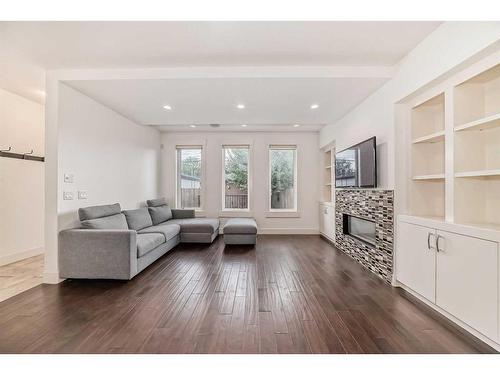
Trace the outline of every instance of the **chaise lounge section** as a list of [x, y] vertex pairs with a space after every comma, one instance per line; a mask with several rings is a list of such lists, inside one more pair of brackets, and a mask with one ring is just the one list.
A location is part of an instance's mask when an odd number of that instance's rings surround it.
[[129, 280], [181, 242], [211, 243], [217, 236], [219, 231], [219, 219], [195, 218], [194, 210], [171, 209], [166, 203], [164, 198], [146, 201], [149, 207], [122, 211], [118, 203], [110, 205], [88, 207], [79, 209], [80, 228], [61, 231], [59, 235], [59, 270], [61, 278], [112, 279]]

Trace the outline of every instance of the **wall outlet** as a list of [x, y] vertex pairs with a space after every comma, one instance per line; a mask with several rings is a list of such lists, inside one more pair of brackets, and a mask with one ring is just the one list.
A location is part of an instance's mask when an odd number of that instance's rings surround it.
[[87, 199], [87, 191], [78, 191], [78, 199], [81, 200]]
[[67, 183], [73, 183], [74, 181], [74, 174], [64, 174], [64, 182]]
[[72, 200], [74, 199], [74, 195], [72, 191], [64, 191], [63, 194], [63, 200]]

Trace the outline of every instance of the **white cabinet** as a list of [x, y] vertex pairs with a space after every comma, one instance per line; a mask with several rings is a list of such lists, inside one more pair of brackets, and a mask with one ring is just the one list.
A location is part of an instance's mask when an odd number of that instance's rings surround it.
[[398, 227], [398, 250], [396, 258], [396, 269], [397, 279], [402, 283], [406, 285], [416, 292], [430, 301], [435, 303], [435, 275], [436, 269], [435, 246], [436, 232], [433, 228], [401, 222]]
[[320, 203], [319, 207], [320, 221], [320, 233], [332, 241], [336, 240], [335, 239], [335, 211], [333, 205], [329, 204]]
[[496, 339], [498, 326], [498, 312], [497, 308], [498, 294], [498, 254], [497, 243], [467, 236], [443, 231], [437, 231], [438, 239], [436, 286], [436, 304], [442, 308], [479, 331], [491, 339]]
[[469, 327], [497, 343], [500, 342], [499, 331], [499, 266], [498, 242], [480, 238], [471, 233], [471, 228], [465, 228], [454, 224], [435, 221], [425, 221], [424, 219], [402, 215], [397, 225], [396, 278], [399, 283], [445, 313], [464, 328]]

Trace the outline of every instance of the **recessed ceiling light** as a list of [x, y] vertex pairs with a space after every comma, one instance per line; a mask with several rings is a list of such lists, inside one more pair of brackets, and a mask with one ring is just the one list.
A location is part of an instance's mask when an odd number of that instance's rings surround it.
[[309, 107], [312, 109], [316, 109], [319, 108], [319, 104], [313, 104]]
[[239, 109], [245, 109], [245, 105], [243, 104], [237, 104], [236, 108], [237, 107]]
[[194, 128], [196, 128], [196, 125], [192, 124], [194, 125], [189, 125], [189, 127]]
[[169, 105], [165, 105], [162, 107], [166, 110], [172, 110], [172, 107]]
[[300, 127], [300, 124], [295, 124], [292, 126], [296, 128]]
[[242, 124], [241, 127], [247, 127], [249, 125], [245, 124]]

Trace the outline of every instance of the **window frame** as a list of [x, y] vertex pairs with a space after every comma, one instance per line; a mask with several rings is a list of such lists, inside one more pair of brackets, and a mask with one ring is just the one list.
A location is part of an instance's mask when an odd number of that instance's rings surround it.
[[[293, 144], [268, 144], [268, 184], [267, 188], [268, 202], [267, 204], [268, 208], [268, 213], [272, 215], [274, 213], [285, 213], [297, 214], [299, 211], [298, 203], [299, 199], [298, 174], [298, 146]], [[294, 150], [294, 164], [293, 168], [294, 174], [293, 182], [294, 190], [294, 206], [292, 209], [276, 208], [271, 208], [272, 202], [272, 155], [271, 157], [272, 150]]]
[[[221, 205], [220, 203], [221, 211], [221, 216], [225, 216], [224, 214], [239, 213], [243, 213], [247, 214], [251, 212], [252, 196], [252, 144], [248, 143], [225, 143], [221, 145]], [[239, 208], [225, 208], [225, 186], [226, 182], [225, 177], [225, 148], [240, 148], [248, 150], [247, 173], [247, 208], [243, 209]]]
[[[205, 187], [206, 183], [205, 164], [205, 144], [195, 143], [197, 144], [179, 144], [175, 146], [175, 207], [178, 209], [189, 209], [194, 210], [197, 212], [203, 212], [205, 207]], [[180, 182], [180, 174], [181, 168], [180, 163], [181, 161], [179, 155], [181, 150], [193, 150], [197, 149], [201, 150], [201, 162], [200, 189], [200, 207], [182, 207], [181, 201]]]

